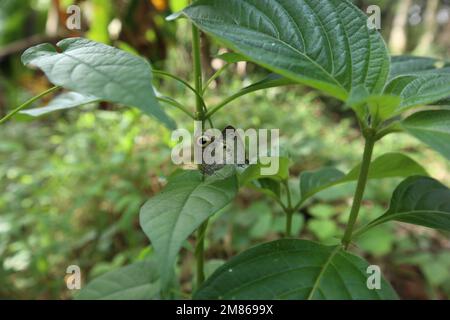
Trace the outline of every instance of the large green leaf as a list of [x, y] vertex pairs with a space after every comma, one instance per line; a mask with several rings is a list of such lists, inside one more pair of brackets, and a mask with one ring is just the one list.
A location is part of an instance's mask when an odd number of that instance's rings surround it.
[[160, 290], [159, 279], [159, 271], [154, 260], [148, 260], [136, 263], [113, 271], [105, 274], [95, 279], [82, 289], [76, 297], [77, 300], [145, 300], [158, 299]]
[[392, 57], [391, 80], [385, 88], [384, 93], [388, 95], [396, 95], [402, 97], [402, 102], [396, 110], [397, 115], [411, 108], [423, 105], [435, 104], [446, 98], [450, 95], [450, 68], [440, 61], [432, 58], [406, 56]]
[[429, 111], [424, 111], [416, 113], [402, 121], [401, 125], [403, 129], [412, 135], [443, 155], [448, 159], [450, 159], [450, 110], [431, 110]]
[[[342, 172], [333, 168], [326, 168], [316, 171], [303, 172], [300, 177], [300, 183], [302, 202], [306, 200], [321, 191], [339, 184], [357, 181], [360, 170], [360, 165], [358, 165], [346, 175]], [[427, 175], [425, 169], [412, 159], [400, 153], [387, 153], [374, 160], [371, 165], [369, 173], [369, 179], [379, 179], [397, 177], [407, 177], [413, 175]]]
[[380, 224], [393, 220], [443, 230], [450, 231], [450, 189], [434, 179], [427, 177], [414, 176], [407, 179], [398, 186], [393, 195], [389, 208], [386, 213], [355, 233], [355, 237]]
[[52, 100], [47, 106], [39, 108], [32, 109], [28, 109], [21, 112], [22, 114], [26, 114], [32, 116], [37, 117], [56, 111], [68, 109], [73, 108], [92, 103], [100, 101], [100, 99], [91, 95], [86, 95], [80, 94], [76, 92], [67, 92], [61, 94]]
[[145, 233], [149, 238], [159, 258], [162, 285], [163, 291], [168, 284], [177, 255], [184, 241], [206, 220], [230, 203], [237, 193], [238, 185], [235, 169], [229, 166], [204, 179], [199, 171], [187, 171], [174, 176], [162, 192], [149, 200], [143, 207], [140, 214], [140, 224]]
[[152, 73], [150, 65], [143, 59], [118, 49], [82, 38], [71, 38], [60, 41], [56, 48], [50, 44], [41, 44], [26, 50], [21, 59], [25, 65], [33, 65], [44, 71], [49, 80], [53, 83], [84, 95], [91, 95], [103, 100], [138, 108], [144, 112], [155, 117], [171, 128], [175, 127], [173, 122], [160, 107], [155, 96], [152, 84]]
[[388, 283], [382, 278], [380, 290], [368, 290], [367, 281], [369, 275], [367, 271], [369, 264], [360, 258], [344, 251], [340, 246], [325, 246], [305, 240], [287, 239], [263, 244], [248, 250], [233, 258], [214, 273], [195, 294], [194, 299], [254, 299], [258, 300], [273, 299], [396, 299], [397, 295]]
[[367, 16], [348, 0], [301, 0], [297, 1], [287, 0], [199, 0], [178, 14], [186, 16], [202, 30], [220, 39], [236, 52], [265, 67], [288, 78], [323, 91], [344, 101], [355, 86], [364, 85], [370, 93], [381, 93], [389, 73], [390, 60], [384, 41], [377, 31], [369, 29], [367, 22]]

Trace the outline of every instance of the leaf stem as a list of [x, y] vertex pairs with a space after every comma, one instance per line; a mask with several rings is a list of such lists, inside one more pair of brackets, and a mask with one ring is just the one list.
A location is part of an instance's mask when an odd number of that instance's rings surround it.
[[165, 77], [173, 79], [182, 84], [187, 88], [192, 91], [192, 92], [197, 93], [195, 88], [191, 86], [188, 82], [177, 76], [173, 74], [160, 70], [152, 70], [153, 74], [158, 77]]
[[195, 94], [197, 101], [199, 100], [203, 108], [206, 110], [206, 108], [201, 92], [200, 92], [195, 88], [191, 86], [188, 82], [177, 76], [167, 72], [159, 70], [153, 70], [153, 73], [155, 76], [172, 78], [173, 79], [179, 82]]
[[217, 79], [231, 64], [230, 63], [226, 63], [226, 64], [216, 71], [212, 77], [208, 80], [204, 86], [203, 91], [202, 93], [205, 94], [207, 90], [213, 81]]
[[209, 118], [224, 107], [233, 101], [240, 97], [252, 92], [256, 91], [258, 89], [250, 88], [246, 88], [241, 90], [229, 97], [224, 100], [214, 107], [207, 113], [206, 118]]
[[191, 118], [195, 120], [195, 118], [191, 113], [190, 111], [185, 108], [182, 104], [175, 100], [171, 98], [167, 97], [157, 97], [158, 100], [165, 103], [170, 105], [182, 111], [186, 114]]
[[5, 118], [0, 119], [0, 125], [4, 123], [10, 119], [15, 115], [32, 104], [36, 101], [49, 94], [61, 88], [60, 86], [55, 86], [30, 99], [12, 111], [4, 117]]
[[368, 179], [369, 171], [374, 148], [376, 141], [376, 133], [374, 129], [367, 129], [364, 134], [365, 138], [365, 144], [362, 163], [358, 179], [357, 187], [356, 188], [350, 215], [344, 235], [342, 239], [342, 244], [347, 248], [351, 241], [352, 237], [353, 229], [357, 220]]

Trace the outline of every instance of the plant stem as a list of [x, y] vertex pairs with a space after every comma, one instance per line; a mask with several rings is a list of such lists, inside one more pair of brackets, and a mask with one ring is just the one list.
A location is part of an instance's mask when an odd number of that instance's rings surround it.
[[0, 125], [4, 123], [10, 119], [15, 115], [21, 111], [29, 106], [36, 101], [49, 94], [61, 88], [60, 86], [55, 86], [40, 94], [32, 98], [21, 105], [15, 109], [7, 115], [4, 118], [0, 119]]
[[203, 91], [202, 86], [203, 86], [202, 71], [201, 61], [200, 40], [200, 33], [198, 29], [195, 25], [192, 25], [192, 35], [193, 55], [194, 71], [194, 75], [195, 91], [200, 94], [196, 96], [196, 108], [199, 118], [203, 121], [205, 120], [204, 113], [204, 108], [202, 99], [201, 95]]
[[197, 269], [196, 267], [197, 275], [197, 289], [202, 285], [205, 279], [204, 268], [204, 246], [206, 231], [208, 225], [208, 221], [207, 219], [200, 227], [197, 232], [197, 241], [195, 250], [195, 254], [197, 262]]
[[292, 231], [292, 221], [293, 213], [292, 211], [290, 212], [286, 212], [287, 217], [286, 222], [286, 232], [285, 237], [291, 237]]
[[286, 230], [285, 237], [291, 237], [292, 231], [292, 219], [294, 211], [292, 204], [291, 194], [288, 180], [284, 180], [283, 183], [285, 187], [287, 195], [287, 201], [288, 203], [286, 209], [285, 207], [286, 219]]
[[375, 144], [376, 143], [375, 132], [373, 129], [368, 129], [365, 134], [365, 146], [364, 150], [362, 163], [359, 175], [356, 189], [350, 214], [345, 233], [342, 239], [342, 244], [347, 248], [351, 241], [352, 237], [353, 229], [357, 220], [365, 190], [368, 178], [371, 161]]
[[[203, 87], [200, 43], [200, 33], [197, 27], [192, 23], [192, 39], [193, 53], [194, 75], [194, 84], [195, 89], [198, 94], [196, 97], [196, 119], [201, 120], [204, 126], [207, 111], [202, 97], [203, 92], [202, 85]], [[200, 227], [197, 232], [197, 240], [195, 253], [197, 262], [197, 289], [201, 286], [205, 279], [204, 268], [204, 248], [205, 234], [208, 223], [206, 220]]]

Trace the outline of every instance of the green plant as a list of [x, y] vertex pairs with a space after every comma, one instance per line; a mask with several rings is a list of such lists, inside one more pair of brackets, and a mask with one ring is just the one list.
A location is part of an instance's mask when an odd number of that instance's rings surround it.
[[[147, 201], [140, 213], [141, 226], [155, 249], [157, 260], [143, 262], [114, 271], [95, 280], [82, 291], [77, 298], [131, 298], [148, 299], [173, 296], [174, 281], [173, 268], [184, 241], [197, 230], [196, 261], [196, 288], [193, 298], [215, 299], [394, 299], [397, 295], [383, 278], [380, 290], [370, 290], [367, 285], [367, 262], [347, 251], [352, 241], [374, 227], [389, 221], [398, 221], [450, 231], [450, 189], [428, 176], [424, 168], [407, 156], [399, 153], [388, 153], [374, 160], [372, 156], [376, 143], [388, 135], [407, 132], [450, 159], [450, 111], [439, 107], [420, 110], [425, 105], [447, 105], [450, 94], [450, 65], [435, 59], [405, 56], [390, 57], [383, 40], [378, 32], [367, 27], [366, 16], [347, 0], [296, 1], [292, 0], [239, 0], [232, 1], [200, 0], [170, 18], [187, 17], [192, 23], [194, 86], [174, 75], [152, 69], [146, 61], [111, 47], [80, 38], [66, 39], [58, 44], [58, 50], [47, 43], [31, 48], [24, 53], [22, 62], [39, 67], [56, 86], [45, 94], [62, 87], [71, 90], [43, 109], [22, 111], [37, 98], [22, 105], [0, 122], [6, 121], [19, 111], [34, 115], [102, 100], [138, 108], [159, 120], [169, 128], [176, 126], [156, 101], [175, 107], [191, 118], [213, 127], [213, 118], [232, 101], [254, 91], [295, 83], [306, 85], [343, 102], [355, 112], [365, 143], [361, 163], [347, 174], [333, 168], [300, 173], [300, 195], [295, 195], [289, 183], [289, 159], [280, 158], [280, 171], [270, 176], [261, 175], [262, 164], [252, 164], [240, 174], [232, 167], [227, 167], [207, 177], [199, 171], [177, 171], [170, 179], [164, 191]], [[279, 204], [286, 216], [286, 238], [257, 246], [240, 254], [222, 266], [205, 281], [204, 260], [204, 239], [209, 219], [232, 201], [240, 187], [249, 185], [261, 191]], [[356, 180], [357, 184], [346, 228], [339, 244], [329, 246], [291, 238], [292, 219], [312, 196], [328, 188]], [[237, 53], [220, 56], [228, 65], [241, 61], [253, 61], [276, 74], [245, 88], [210, 108], [205, 95], [212, 80], [204, 81], [201, 67], [199, 30], [211, 35]], [[382, 216], [355, 230], [368, 179], [383, 179], [392, 177], [406, 178], [394, 192], [389, 209]], [[183, 85], [196, 96], [195, 111], [173, 99], [156, 93], [151, 84], [153, 77], [169, 77]], [[212, 79], [220, 76], [221, 69]]]

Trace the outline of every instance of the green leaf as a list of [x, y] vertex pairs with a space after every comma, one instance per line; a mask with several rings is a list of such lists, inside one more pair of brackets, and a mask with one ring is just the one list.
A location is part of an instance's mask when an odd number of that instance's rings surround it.
[[[278, 181], [283, 181], [288, 179], [289, 175], [289, 159], [285, 157], [264, 157], [256, 164], [250, 164], [239, 176], [239, 182], [240, 186], [244, 186], [253, 181], [261, 179], [270, 179]], [[274, 173], [270, 175], [264, 174], [264, 170], [267, 170], [274, 161], [278, 161], [278, 170]]]
[[[371, 164], [368, 179], [379, 179], [401, 177], [407, 177], [413, 175], [428, 175], [427, 171], [418, 163], [409, 157], [401, 153], [387, 153], [375, 159]], [[358, 165], [348, 173], [345, 179], [348, 181], [357, 181], [360, 171], [360, 165]]]
[[396, 299], [397, 295], [388, 283], [382, 278], [380, 290], [369, 290], [367, 286], [367, 280], [369, 276], [367, 272], [368, 263], [360, 258], [344, 251], [340, 246], [324, 246], [310, 241], [293, 239], [286, 239], [263, 244], [248, 250], [233, 258], [214, 273], [194, 295], [194, 299], [250, 299], [254, 300], [285, 299]]
[[144, 59], [112, 47], [81, 38], [71, 38], [60, 41], [56, 48], [50, 44], [41, 44], [26, 50], [22, 57], [22, 62], [26, 65], [32, 65], [41, 69], [49, 79], [53, 83], [84, 95], [91, 95], [103, 100], [138, 108], [147, 114], [155, 117], [170, 128], [175, 128], [174, 122], [166, 115], [157, 102], [152, 85], [152, 74], [151, 67]]
[[327, 167], [319, 170], [313, 171], [309, 171], [303, 172], [300, 176], [300, 187], [302, 199], [302, 201], [327, 188], [331, 187], [337, 184], [342, 181], [344, 181], [345, 175], [344, 173], [334, 168]]
[[[313, 196], [321, 191], [339, 184], [357, 181], [360, 169], [360, 165], [358, 165], [346, 175], [342, 172], [333, 168], [324, 168], [317, 171], [311, 171], [302, 173], [300, 177], [300, 183], [302, 202]], [[368, 179], [379, 179], [397, 177], [407, 177], [411, 175], [427, 175], [425, 169], [412, 159], [400, 153], [387, 153], [374, 160], [371, 165]]]
[[280, 0], [199, 0], [174, 17], [182, 15], [186, 16], [203, 31], [218, 38], [235, 51], [255, 62], [285, 77], [323, 91], [345, 102], [353, 87], [363, 84], [370, 93], [381, 93], [389, 73], [390, 59], [383, 39], [377, 31], [368, 29], [367, 16], [348, 0], [306, 0], [302, 1]]
[[397, 96], [387, 95], [381, 95], [379, 96], [371, 96], [367, 98], [366, 102], [370, 113], [375, 121], [380, 120], [385, 120], [389, 118], [394, 115], [396, 110], [401, 103], [401, 98]]
[[76, 92], [67, 92], [61, 94], [52, 100], [48, 105], [44, 107], [25, 110], [20, 112], [34, 117], [38, 117], [55, 111], [63, 110], [77, 107], [97, 102], [101, 100], [91, 95], [86, 95], [80, 94]]
[[364, 119], [367, 115], [369, 113], [375, 121], [383, 120], [387, 119], [395, 113], [395, 111], [401, 103], [401, 98], [397, 96], [389, 95], [370, 95], [367, 91], [364, 86], [360, 86], [353, 89], [346, 103], [350, 107], [355, 110], [360, 119]]
[[395, 56], [391, 57], [391, 62], [390, 79], [393, 79], [399, 76], [411, 73], [425, 71], [433, 70], [438, 66], [439, 60], [433, 58], [425, 57], [421, 57], [405, 55]]
[[259, 163], [257, 164], [252, 164], [247, 167], [239, 176], [239, 186], [247, 186], [256, 190], [278, 201], [281, 195], [281, 182], [286, 181], [289, 177], [289, 166], [290, 160], [285, 157], [266, 157], [262, 159], [274, 161], [278, 158], [279, 164], [277, 172], [271, 175], [267, 175], [263, 174], [261, 170], [270, 166]]
[[248, 186], [252, 187], [266, 195], [272, 198], [277, 200], [280, 199], [281, 195], [281, 182], [279, 181], [268, 178], [265, 178], [254, 181]]
[[158, 299], [160, 290], [159, 281], [159, 271], [154, 260], [147, 260], [126, 266], [105, 274], [95, 279], [82, 289], [76, 297], [77, 300], [145, 300]]
[[368, 230], [380, 224], [393, 220], [427, 227], [441, 230], [450, 231], [450, 189], [434, 179], [427, 177], [414, 176], [407, 179], [400, 184], [394, 192], [389, 208], [385, 214], [370, 223], [356, 232], [354, 236], [356, 237], [364, 233]]
[[237, 178], [233, 167], [226, 167], [203, 180], [200, 171], [186, 171], [178, 174], [170, 179], [165, 189], [159, 194], [149, 200], [143, 207], [140, 214], [140, 225], [150, 240], [159, 259], [161, 274], [161, 284], [163, 290], [167, 287], [177, 255], [183, 243], [203, 222], [222, 209], [234, 199], [238, 189]]
[[441, 61], [431, 58], [404, 56], [392, 58], [391, 80], [386, 86], [383, 94], [400, 96], [402, 98], [402, 102], [396, 110], [395, 114], [400, 114], [407, 110], [418, 106], [438, 103], [450, 95], [450, 68]]
[[432, 110], [428, 111], [424, 111], [416, 113], [402, 121], [401, 126], [404, 130], [440, 153], [448, 159], [450, 159], [450, 110]]

